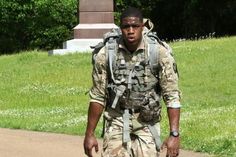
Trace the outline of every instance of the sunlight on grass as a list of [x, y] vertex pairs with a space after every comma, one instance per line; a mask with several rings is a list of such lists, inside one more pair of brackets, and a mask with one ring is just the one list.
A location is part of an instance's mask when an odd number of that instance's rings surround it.
[[[87, 93], [91, 87], [91, 71], [92, 69], [90, 53], [80, 54], [73, 54], [61, 56], [50, 56], [45, 52], [32, 51], [13, 55], [6, 55], [0, 56], [0, 127], [31, 130], [83, 135], [86, 127], [88, 103], [89, 99]], [[182, 92], [181, 129], [182, 148], [216, 154], [220, 156], [236, 156], [236, 120], [236, 87], [236, 48], [235, 50], [236, 37], [211, 39], [195, 41], [184, 41], [171, 43], [175, 57], [177, 62], [180, 75], [180, 88]], [[168, 136], [169, 132], [166, 114], [166, 110], [163, 104], [162, 121], [162, 139]], [[96, 135], [100, 136], [102, 129], [102, 118], [96, 130]]]

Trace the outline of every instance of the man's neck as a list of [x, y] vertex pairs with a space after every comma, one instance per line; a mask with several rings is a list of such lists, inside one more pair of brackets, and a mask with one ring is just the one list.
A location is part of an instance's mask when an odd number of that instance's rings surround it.
[[137, 51], [138, 47], [139, 48], [142, 41], [142, 39], [140, 39], [139, 43], [136, 45], [130, 45], [128, 46], [124, 41], [125, 46], [129, 52], [133, 53], [133, 52]]

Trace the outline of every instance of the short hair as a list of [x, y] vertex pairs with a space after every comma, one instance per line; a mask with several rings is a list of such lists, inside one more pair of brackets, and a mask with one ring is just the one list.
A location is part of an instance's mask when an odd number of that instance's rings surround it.
[[128, 17], [138, 17], [140, 20], [141, 23], [143, 21], [143, 17], [142, 12], [138, 9], [134, 7], [129, 7], [125, 9], [122, 13], [120, 17], [120, 22], [122, 22], [122, 19]]

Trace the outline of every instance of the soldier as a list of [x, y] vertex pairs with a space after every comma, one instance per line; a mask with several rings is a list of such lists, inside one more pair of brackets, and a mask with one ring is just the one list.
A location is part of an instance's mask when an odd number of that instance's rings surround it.
[[[162, 146], [167, 148], [166, 156], [171, 157], [176, 157], [179, 153], [180, 139], [179, 135], [180, 103], [180, 92], [178, 86], [178, 80], [177, 67], [174, 59], [172, 56], [170, 47], [157, 39], [149, 39], [148, 36], [149, 31], [145, 31], [146, 27], [144, 25], [142, 13], [137, 8], [129, 7], [122, 14], [120, 20], [120, 26], [122, 35], [116, 40], [118, 44], [112, 46], [108, 44], [101, 48], [96, 55], [94, 62], [92, 75], [93, 82], [93, 86], [90, 91], [91, 98], [88, 113], [88, 119], [84, 142], [84, 151], [87, 156], [92, 157], [92, 150], [98, 151], [98, 143], [94, 134], [95, 129], [100, 118], [104, 112], [105, 121], [104, 136], [102, 154], [103, 157], [158, 157]], [[161, 95], [166, 105], [168, 114], [170, 134], [161, 147], [160, 136], [160, 113], [161, 109], [160, 100]]]

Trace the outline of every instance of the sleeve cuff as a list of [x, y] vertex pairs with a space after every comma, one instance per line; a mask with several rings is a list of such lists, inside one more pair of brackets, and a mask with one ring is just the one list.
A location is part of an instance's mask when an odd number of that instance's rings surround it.
[[105, 103], [102, 101], [97, 100], [93, 99], [92, 100], [91, 98], [90, 103], [93, 102], [99, 103], [100, 105], [105, 106]]
[[177, 108], [175, 109], [181, 108], [181, 104], [178, 102], [173, 102], [175, 103], [171, 103], [167, 105], [167, 108]]

